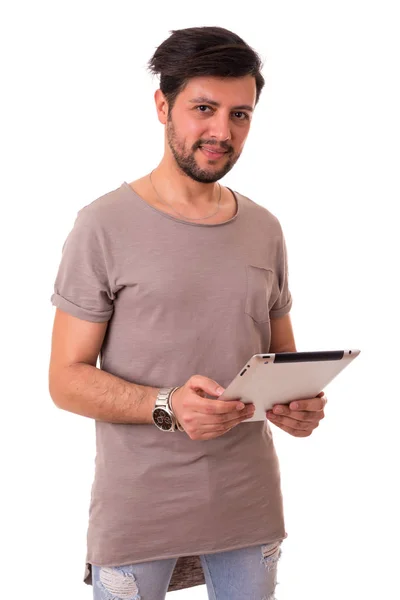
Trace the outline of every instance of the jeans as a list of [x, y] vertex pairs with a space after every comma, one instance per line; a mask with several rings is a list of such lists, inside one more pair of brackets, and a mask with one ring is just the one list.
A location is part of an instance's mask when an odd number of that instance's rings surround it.
[[[282, 540], [271, 544], [249, 547], [219, 553], [199, 555], [204, 573], [209, 600], [275, 600], [274, 590], [276, 585], [277, 563], [281, 554], [281, 548]], [[170, 580], [178, 558], [170, 558], [129, 565], [109, 567], [92, 566], [93, 600], [165, 600]]]

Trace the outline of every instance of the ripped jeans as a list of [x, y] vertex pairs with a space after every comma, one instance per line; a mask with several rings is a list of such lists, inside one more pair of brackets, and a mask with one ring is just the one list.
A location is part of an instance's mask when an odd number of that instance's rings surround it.
[[[210, 554], [199, 555], [204, 573], [209, 600], [275, 600], [275, 592], [277, 569], [277, 563], [281, 554], [282, 540], [275, 543]], [[170, 580], [178, 558], [171, 558], [140, 563], [131, 565], [108, 567], [100, 567], [92, 564], [93, 600], [165, 600]]]

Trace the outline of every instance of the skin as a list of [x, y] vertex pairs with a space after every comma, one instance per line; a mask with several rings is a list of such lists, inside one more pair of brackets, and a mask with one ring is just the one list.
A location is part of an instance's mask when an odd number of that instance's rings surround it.
[[[255, 106], [256, 88], [254, 76], [249, 75], [239, 78], [198, 77], [191, 79], [177, 97], [172, 110], [160, 89], [156, 90], [154, 97], [159, 121], [165, 126], [164, 156], [151, 176], [160, 196], [188, 217], [194, 218], [209, 214], [218, 197], [218, 181], [230, 171], [241, 155], [249, 132]], [[324, 417], [324, 410], [327, 400], [322, 390], [315, 398], [295, 400], [288, 405], [276, 405], [265, 414], [273, 424], [295, 437], [307, 437], [317, 428]], [[271, 352], [296, 351], [290, 317], [286, 314], [283, 318], [271, 320]], [[228, 151], [222, 157], [214, 159], [207, 156], [200, 150], [203, 145], [211, 148]], [[232, 202], [230, 194], [222, 196], [221, 209], [228, 202]]]
[[[210, 207], [214, 207], [219, 195], [219, 186], [218, 181], [230, 171], [240, 156], [250, 129], [252, 114], [255, 107], [256, 90], [255, 79], [251, 75], [237, 78], [198, 77], [191, 79], [177, 97], [172, 110], [160, 89], [156, 90], [154, 98], [159, 121], [165, 126], [164, 149], [164, 156], [152, 175], [152, 179], [159, 195], [188, 217], [197, 218], [211, 213]], [[205, 155], [200, 147], [205, 145], [213, 149], [225, 150], [223, 157], [214, 159]], [[229, 192], [221, 198], [223, 205], [225, 201], [234, 204]]]
[[273, 410], [266, 412], [267, 418], [275, 425], [290, 434], [296, 437], [308, 437], [318, 427], [320, 422], [324, 417], [324, 408], [327, 402], [327, 399], [322, 391], [315, 398], [298, 400], [292, 402], [288, 405], [282, 405], [280, 404], [274, 405]]

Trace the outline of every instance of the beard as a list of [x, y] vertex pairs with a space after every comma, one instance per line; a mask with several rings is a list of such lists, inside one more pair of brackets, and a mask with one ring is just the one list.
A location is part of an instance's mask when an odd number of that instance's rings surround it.
[[194, 144], [190, 149], [186, 148], [184, 142], [179, 141], [170, 113], [167, 122], [167, 138], [168, 144], [179, 168], [188, 176], [194, 180], [201, 183], [214, 183], [226, 175], [232, 168], [240, 156], [240, 153], [235, 154], [233, 148], [225, 143], [221, 143], [218, 145], [227, 151], [228, 160], [225, 159], [223, 166], [219, 168], [212, 167], [209, 169], [199, 167], [196, 161], [195, 153], [201, 145], [213, 145], [213, 143], [205, 140], [200, 140]]

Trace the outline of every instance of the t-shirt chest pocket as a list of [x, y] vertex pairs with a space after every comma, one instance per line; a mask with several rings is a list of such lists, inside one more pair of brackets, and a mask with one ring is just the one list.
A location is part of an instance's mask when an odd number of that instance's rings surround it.
[[269, 322], [269, 306], [273, 304], [274, 273], [272, 269], [262, 267], [248, 264], [246, 265], [247, 285], [245, 305], [245, 313], [252, 317], [252, 319], [258, 323]]

